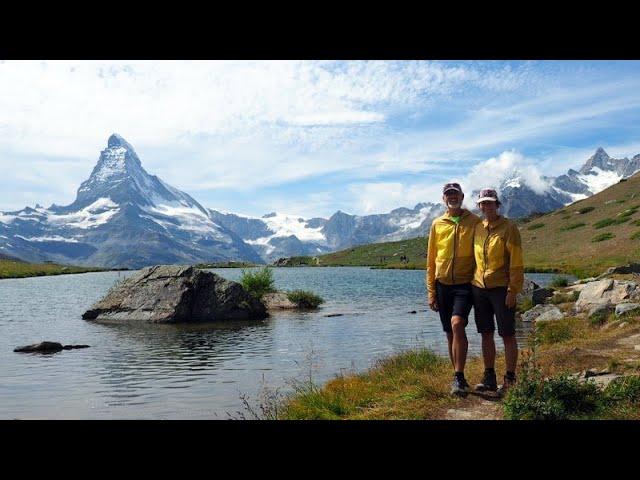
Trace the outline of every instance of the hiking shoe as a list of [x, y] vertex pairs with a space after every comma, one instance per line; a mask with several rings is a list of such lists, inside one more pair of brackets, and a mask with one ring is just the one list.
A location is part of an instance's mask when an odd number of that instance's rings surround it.
[[504, 397], [504, 396], [507, 392], [516, 382], [516, 377], [510, 377], [506, 375], [504, 377], [504, 383], [498, 387], [497, 392], [497, 393], [500, 397]]
[[495, 392], [498, 388], [496, 376], [495, 371], [489, 371], [491, 372], [485, 370], [481, 382], [474, 387], [475, 391], [480, 392], [490, 391]]
[[454, 395], [464, 397], [468, 394], [469, 389], [469, 385], [466, 380], [467, 379], [455, 377], [454, 378], [451, 385], [451, 394]]

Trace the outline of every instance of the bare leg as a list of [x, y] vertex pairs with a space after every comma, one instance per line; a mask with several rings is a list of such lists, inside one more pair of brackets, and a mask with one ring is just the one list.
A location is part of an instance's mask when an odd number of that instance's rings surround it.
[[453, 333], [451, 332], [446, 332], [448, 344], [448, 347], [449, 355], [452, 365], [455, 368], [452, 346], [453, 340]]
[[506, 370], [508, 371], [515, 372], [517, 366], [518, 350], [517, 341], [515, 335], [509, 336], [503, 336], [503, 340], [505, 349], [505, 354]]
[[494, 338], [494, 332], [482, 333], [482, 352], [484, 365], [485, 369], [489, 368], [493, 369], [495, 365], [495, 360], [496, 352]]
[[465, 330], [465, 318], [456, 315], [452, 317], [451, 321], [453, 334], [452, 351], [453, 364], [456, 372], [463, 372], [465, 366], [468, 347], [468, 342]]

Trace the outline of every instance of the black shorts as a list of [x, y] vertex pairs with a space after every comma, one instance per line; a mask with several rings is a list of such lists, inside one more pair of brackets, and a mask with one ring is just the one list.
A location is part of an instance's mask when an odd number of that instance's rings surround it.
[[472, 286], [474, 310], [476, 326], [479, 333], [487, 333], [495, 331], [494, 316], [498, 326], [498, 332], [500, 336], [510, 336], [515, 335], [515, 308], [508, 308], [505, 303], [505, 299], [507, 294], [507, 287], [500, 287], [484, 289]]
[[465, 318], [465, 328], [468, 324], [468, 318], [473, 302], [471, 288], [471, 284], [469, 283], [454, 285], [446, 285], [436, 281], [436, 297], [438, 305], [439, 313], [444, 332], [452, 332], [451, 320], [452, 316], [459, 316]]

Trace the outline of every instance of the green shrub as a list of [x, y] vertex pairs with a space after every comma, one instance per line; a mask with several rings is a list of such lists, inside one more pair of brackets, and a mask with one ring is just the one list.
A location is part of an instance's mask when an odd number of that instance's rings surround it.
[[603, 392], [603, 399], [604, 403], [609, 404], [620, 402], [627, 402], [636, 403], [640, 402], [640, 377], [636, 376], [629, 376], [616, 379], [607, 385]]
[[589, 316], [588, 320], [591, 326], [597, 327], [602, 325], [606, 323], [611, 315], [611, 312], [606, 310], [600, 310]]
[[598, 221], [593, 224], [594, 228], [598, 229], [606, 227], [612, 225], [616, 225], [624, 223], [630, 220], [631, 219], [627, 216], [623, 216], [625, 217], [620, 217], [615, 219], [609, 218]]
[[272, 268], [268, 267], [265, 267], [254, 272], [248, 270], [242, 269], [242, 272], [240, 282], [244, 288], [248, 293], [256, 298], [261, 298], [264, 294], [276, 291]]
[[640, 238], [640, 231], [636, 231], [638, 232], [633, 233], [630, 238], [633, 240], [639, 240]]
[[557, 287], [555, 288], [562, 287], [567, 287], [568, 285], [568, 278], [566, 277], [558, 276], [554, 276], [551, 281], [550, 284], [551, 287]]
[[640, 219], [636, 220], [630, 223], [635, 226], [640, 226]]
[[593, 243], [600, 242], [606, 240], [611, 239], [615, 237], [615, 235], [609, 232], [608, 232], [597, 235], [592, 240]]
[[584, 214], [592, 211], [596, 208], [592, 206], [588, 206], [590, 207], [584, 207], [578, 210], [579, 215], [580, 214]]
[[553, 304], [557, 304], [577, 301], [577, 300], [579, 296], [579, 291], [575, 291], [570, 294], [559, 293], [550, 298], [550, 302]]
[[524, 313], [534, 307], [533, 302], [531, 298], [525, 297], [522, 302], [518, 303], [516, 307], [516, 311], [520, 313]]
[[577, 325], [575, 319], [562, 319], [562, 320], [543, 322], [539, 322], [535, 324], [535, 339], [538, 344], [551, 344], [560, 343], [569, 340], [574, 337]]
[[567, 226], [560, 229], [562, 231], [566, 231], [571, 230], [585, 226], [586, 224], [582, 222], [578, 222], [578, 223], [571, 224]]
[[299, 290], [295, 290], [287, 293], [287, 297], [290, 301], [294, 303], [300, 308], [306, 308], [313, 309], [317, 308], [320, 304], [324, 303], [324, 299], [310, 291]]
[[636, 213], [640, 207], [635, 206], [637, 207], [632, 207], [623, 211], [618, 214], [617, 213], [617, 217], [624, 218], [629, 217]]
[[542, 223], [535, 223], [537, 224], [533, 224], [527, 227], [527, 230], [534, 230], [542, 227], [546, 224]]
[[554, 378], [544, 379], [538, 371], [530, 371], [524, 370], [517, 384], [508, 391], [503, 403], [505, 418], [514, 420], [518, 419], [527, 420], [562, 420], [583, 418], [591, 416], [598, 412], [600, 405], [599, 391], [595, 383], [590, 381], [583, 383], [565, 374]]

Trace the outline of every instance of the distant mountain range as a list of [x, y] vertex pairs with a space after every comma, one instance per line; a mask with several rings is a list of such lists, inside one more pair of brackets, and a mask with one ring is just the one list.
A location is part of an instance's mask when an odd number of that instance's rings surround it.
[[571, 169], [565, 174], [558, 177], [542, 177], [542, 181], [546, 183], [544, 192], [535, 191], [528, 183], [525, 176], [516, 169], [502, 181], [498, 189], [500, 198], [503, 204], [501, 211], [508, 217], [515, 218], [526, 216], [535, 213], [545, 213], [597, 193], [618, 182], [623, 178], [627, 178], [640, 170], [640, 154], [631, 158], [615, 159], [610, 157], [603, 148], [598, 148], [595, 152], [578, 171]]
[[[295, 255], [316, 255], [339, 250], [362, 244], [400, 240], [425, 235], [434, 219], [445, 210], [441, 203], [419, 203], [413, 208], [399, 208], [383, 214], [357, 216], [338, 211], [329, 218], [307, 218], [275, 212], [256, 218], [205, 208], [190, 196], [146, 172], [132, 146], [118, 134], [112, 134], [88, 179], [80, 185], [74, 202], [67, 206], [29, 207], [13, 212], [0, 212], [0, 253], [33, 262], [51, 261], [80, 265], [135, 268], [162, 263], [179, 264], [239, 260], [260, 263]], [[527, 183], [527, 179], [516, 170], [499, 187], [504, 213], [512, 217], [524, 216], [534, 212], [546, 212], [598, 192], [640, 170], [640, 155], [619, 160], [610, 158], [600, 147], [578, 172], [571, 170], [557, 178], [545, 177], [546, 190], [538, 194]]]

